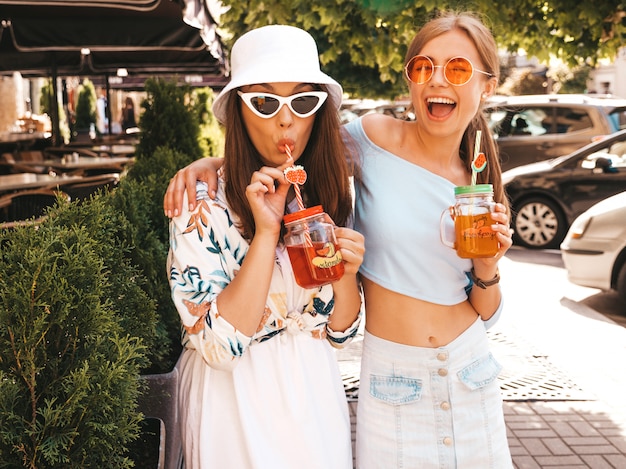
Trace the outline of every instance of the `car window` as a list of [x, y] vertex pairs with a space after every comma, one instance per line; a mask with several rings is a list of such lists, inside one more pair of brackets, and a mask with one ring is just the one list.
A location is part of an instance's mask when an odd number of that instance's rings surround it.
[[492, 133], [498, 137], [521, 136], [525, 135], [532, 136], [536, 136], [546, 134], [549, 130], [544, 126], [544, 122], [549, 122], [548, 115], [549, 109], [545, 109], [533, 107], [524, 110], [516, 109], [517, 110], [489, 109], [487, 111], [488, 124]]
[[489, 130], [490, 128], [491, 133], [497, 136], [502, 136], [504, 132], [503, 127], [505, 119], [507, 115], [507, 111], [499, 109], [485, 109], [485, 115], [487, 119]]
[[537, 108], [530, 108], [518, 113], [513, 116], [511, 135], [528, 135], [537, 136], [546, 134], [549, 130], [544, 125], [548, 115], [545, 109]]
[[600, 150], [590, 154], [580, 161], [580, 166], [585, 169], [594, 169], [596, 166], [596, 160], [599, 158], [607, 158], [610, 156], [609, 153], [608, 148], [604, 148]]
[[611, 160], [612, 160], [613, 166], [620, 167], [626, 167], [626, 142], [616, 142], [609, 148], [608, 153]]
[[593, 153], [588, 155], [580, 161], [580, 167], [587, 169], [593, 169], [597, 166], [596, 162], [598, 158], [604, 158], [610, 160], [610, 166], [616, 170], [626, 168], [626, 142], [616, 142], [609, 147], [603, 148]]
[[622, 129], [626, 129], [626, 108], [622, 107], [618, 107], [609, 113], [608, 119], [611, 124], [613, 133], [614, 132]]
[[548, 107], [535, 106], [524, 109], [523, 114], [533, 130], [533, 135], [542, 135], [555, 133], [555, 109]]
[[592, 128], [592, 121], [588, 113], [584, 109], [580, 109], [561, 107], [556, 109], [556, 133], [568, 133], [590, 129]]

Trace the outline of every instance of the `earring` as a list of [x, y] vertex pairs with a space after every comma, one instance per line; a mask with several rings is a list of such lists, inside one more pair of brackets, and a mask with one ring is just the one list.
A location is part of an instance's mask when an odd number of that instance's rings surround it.
[[483, 100], [487, 99], [488, 96], [487, 93], [482, 93], [481, 97]]

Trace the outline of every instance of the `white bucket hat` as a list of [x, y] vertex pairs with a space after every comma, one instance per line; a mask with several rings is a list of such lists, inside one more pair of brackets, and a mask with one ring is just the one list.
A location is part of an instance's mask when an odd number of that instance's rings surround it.
[[283, 82], [295, 82], [327, 85], [332, 103], [338, 109], [342, 100], [342, 87], [333, 79], [320, 70], [319, 57], [317, 46], [311, 35], [302, 29], [285, 25], [271, 25], [258, 28], [244, 34], [234, 44], [230, 55], [231, 80], [215, 99], [212, 107], [214, 115], [223, 124], [226, 120], [226, 106], [229, 92], [242, 86], [262, 83]]

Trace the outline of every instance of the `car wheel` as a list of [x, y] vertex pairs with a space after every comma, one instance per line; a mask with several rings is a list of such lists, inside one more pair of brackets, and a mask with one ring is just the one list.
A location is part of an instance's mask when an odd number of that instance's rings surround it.
[[515, 209], [513, 222], [514, 236], [514, 242], [519, 245], [529, 248], [536, 249], [558, 249], [565, 236], [567, 229], [567, 225], [565, 217], [557, 204], [548, 199], [542, 198], [531, 198], [521, 202]]
[[616, 290], [618, 294], [622, 301], [626, 302], [626, 262], [621, 267], [617, 277]]

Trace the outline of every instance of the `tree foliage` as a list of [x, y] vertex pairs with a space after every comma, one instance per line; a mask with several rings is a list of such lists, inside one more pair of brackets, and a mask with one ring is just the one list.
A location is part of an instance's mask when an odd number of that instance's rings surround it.
[[522, 47], [529, 55], [536, 57], [545, 62], [553, 55], [572, 66], [585, 64], [595, 65], [599, 58], [614, 58], [618, 50], [623, 44], [626, 36], [625, 5], [622, 0], [604, 0], [600, 2], [572, 2], [568, 0], [519, 0], [515, 2], [480, 0], [476, 2], [481, 10], [488, 14], [494, 26], [494, 31], [499, 44], [512, 52]]
[[300, 27], [310, 32], [317, 41], [323, 69], [342, 84], [345, 91], [353, 97], [398, 97], [406, 92], [402, 71], [404, 55], [413, 36], [420, 26], [440, 10], [472, 11], [480, 15], [493, 32], [500, 47], [511, 52], [521, 49], [547, 63], [551, 55], [571, 65], [595, 64], [599, 58], [614, 57], [626, 36], [626, 24], [623, 0], [604, 0], [600, 2], [572, 2], [568, 0], [489, 0], [457, 1], [441, 0], [320, 0], [313, 2], [302, 0], [252, 0], [235, 2], [225, 1], [228, 9], [220, 18], [227, 49], [232, 45], [233, 40], [248, 30], [269, 24], [288, 24]]
[[190, 86], [184, 85], [179, 87], [175, 81], [158, 78], [149, 78], [145, 84], [146, 98], [142, 100], [141, 105], [144, 110], [141, 116], [140, 127], [142, 131], [142, 136], [136, 148], [136, 156], [139, 161], [152, 156], [158, 147], [168, 146], [188, 155], [191, 161], [203, 156], [199, 142], [200, 126], [198, 114], [189, 110], [194, 106], [188, 101], [193, 97]]
[[76, 114], [75, 129], [79, 131], [89, 129], [91, 124], [96, 124], [97, 113], [96, 104], [97, 98], [95, 88], [91, 80], [85, 78], [82, 83], [78, 88], [78, 98], [76, 106]]
[[[41, 112], [50, 116], [52, 116], [52, 107], [54, 104], [54, 96], [53, 92], [52, 79], [48, 79], [41, 88], [40, 105]], [[59, 118], [61, 136], [63, 137], [64, 142], [68, 142], [71, 136], [69, 127], [64, 107], [61, 103], [57, 103], [57, 111]]]
[[428, 10], [417, 2], [411, 7], [402, 5], [402, 9], [381, 13], [375, 4], [373, 8], [354, 0], [323, 0], [312, 2], [301, 0], [250, 0], [246, 2], [229, 2], [229, 9], [222, 17], [222, 27], [232, 36], [226, 46], [232, 46], [232, 41], [248, 30], [270, 24], [287, 24], [300, 27], [308, 31], [317, 42], [323, 69], [341, 83], [347, 93], [356, 97], [391, 97], [404, 94], [406, 89], [402, 76], [403, 59], [409, 42], [418, 26], [427, 18]]

